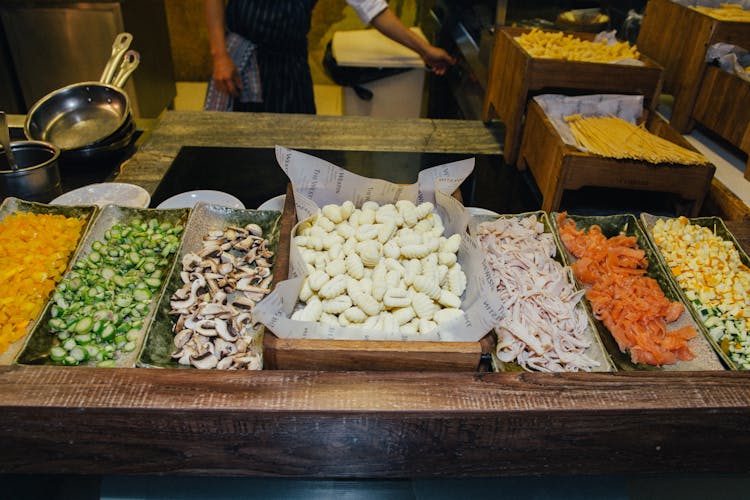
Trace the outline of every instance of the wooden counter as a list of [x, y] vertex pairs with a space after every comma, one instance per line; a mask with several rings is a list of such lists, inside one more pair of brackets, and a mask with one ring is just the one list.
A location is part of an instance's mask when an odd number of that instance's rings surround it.
[[[0, 369], [0, 470], [7, 473], [56, 473], [113, 474], [130, 473], [334, 477], [453, 477], [546, 474], [643, 473], [700, 471], [743, 472], [750, 470], [750, 373], [724, 372], [689, 373], [543, 374], [532, 373], [328, 372], [288, 371], [236, 372], [141, 369], [113, 369], [13, 366]], [[244, 116], [168, 112], [143, 149], [131, 160], [118, 180], [135, 182], [153, 190], [181, 145], [271, 146], [279, 142], [289, 147], [393, 150], [497, 152], [500, 141], [480, 123], [421, 120], [382, 122], [353, 118]], [[750, 222], [729, 222], [730, 229], [750, 248]]]

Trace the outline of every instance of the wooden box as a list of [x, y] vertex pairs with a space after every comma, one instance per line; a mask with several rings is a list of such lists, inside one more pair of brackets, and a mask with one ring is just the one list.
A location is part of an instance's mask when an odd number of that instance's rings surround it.
[[718, 42], [723, 42], [750, 48], [750, 23], [744, 22], [718, 20], [712, 17], [669, 0], [650, 0], [647, 5], [637, 44], [640, 51], [664, 66], [664, 91], [673, 95], [674, 101], [670, 123], [679, 133], [688, 133], [692, 127], [691, 118], [702, 79], [706, 68], [705, 59], [708, 46]]
[[[638, 66], [619, 64], [567, 61], [558, 59], [534, 58], [525, 51], [514, 38], [530, 30], [522, 28], [505, 27], [496, 32], [483, 111], [483, 120], [488, 121], [496, 117], [502, 120], [506, 128], [504, 151], [506, 164], [516, 164], [520, 143], [524, 113], [530, 97], [543, 93], [581, 94], [608, 93], [643, 95], [648, 109], [654, 109], [661, 93], [662, 67], [646, 57], [641, 57], [646, 66]], [[571, 33], [582, 40], [593, 40], [595, 35], [591, 33]]]
[[[264, 367], [268, 369], [291, 370], [378, 371], [478, 371], [483, 352], [488, 354], [492, 348], [493, 340], [490, 334], [478, 342], [375, 341], [288, 339], [282, 339], [267, 330], [264, 336]], [[292, 189], [288, 186], [280, 231], [279, 250], [275, 265], [275, 282], [287, 280], [291, 231], [297, 220]]]
[[745, 178], [750, 179], [750, 83], [729, 72], [724, 71], [717, 67], [711, 65], [706, 68], [702, 82], [699, 88], [693, 113], [694, 119], [749, 155], [745, 172]]
[[[711, 184], [715, 169], [715, 165], [654, 165], [644, 162], [606, 158], [583, 152], [572, 146], [565, 144], [539, 104], [532, 100], [529, 105], [518, 165], [522, 169], [529, 168], [543, 196], [543, 210], [554, 211], [559, 209], [563, 191], [567, 189], [575, 190], [587, 186], [591, 186], [674, 193], [690, 203], [687, 215], [697, 216]], [[646, 126], [649, 131], [678, 145], [693, 150], [695, 149], [658, 114], [647, 112]]]

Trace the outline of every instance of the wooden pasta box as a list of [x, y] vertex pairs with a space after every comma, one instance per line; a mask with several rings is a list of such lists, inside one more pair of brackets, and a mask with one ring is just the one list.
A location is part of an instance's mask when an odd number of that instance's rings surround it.
[[705, 60], [708, 47], [715, 43], [722, 42], [750, 48], [750, 22], [721, 20], [691, 8], [676, 3], [671, 0], [650, 0], [647, 5], [637, 43], [639, 50], [664, 66], [664, 91], [673, 95], [674, 101], [670, 122], [679, 133], [688, 133], [692, 128], [692, 120], [693, 110], [706, 67]]
[[[519, 159], [519, 168], [530, 170], [543, 196], [543, 211], [555, 211], [559, 209], [563, 193], [566, 189], [575, 190], [586, 186], [675, 193], [689, 205], [686, 215], [693, 217], [697, 216], [710, 186], [716, 168], [713, 164], [698, 165], [650, 164], [646, 162], [606, 158], [581, 151], [565, 143], [539, 104], [532, 99], [529, 105]], [[645, 110], [646, 128], [651, 132], [680, 146], [695, 151], [693, 147], [658, 114]]]
[[740, 78], [736, 75], [722, 70], [718, 67], [710, 65], [705, 69], [704, 76], [699, 89], [693, 114], [693, 119], [749, 155], [745, 172], [745, 178], [750, 179], [750, 83]]
[[[483, 353], [488, 353], [492, 350], [494, 342], [489, 334], [478, 342], [456, 342], [343, 340], [287, 339], [278, 337], [266, 329], [263, 342], [265, 368], [285, 370], [380, 371], [479, 371]], [[293, 193], [290, 184], [287, 191], [282, 218], [279, 250], [275, 265], [275, 282], [287, 280], [291, 232], [297, 221]]]
[[[506, 127], [504, 154], [506, 163], [515, 165], [520, 145], [524, 116], [529, 98], [542, 93], [581, 94], [613, 93], [643, 96], [648, 109], [655, 109], [661, 90], [663, 69], [660, 65], [647, 57], [641, 56], [644, 66], [607, 63], [569, 61], [558, 59], [532, 57], [514, 38], [531, 30], [523, 28], [503, 27], [496, 32], [483, 110], [483, 121], [499, 118]], [[596, 35], [591, 33], [567, 33], [583, 40], [593, 40]]]

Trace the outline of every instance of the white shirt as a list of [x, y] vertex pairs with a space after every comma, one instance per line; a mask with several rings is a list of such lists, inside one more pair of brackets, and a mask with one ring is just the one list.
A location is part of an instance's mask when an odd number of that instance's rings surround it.
[[362, 22], [368, 24], [379, 14], [385, 10], [388, 6], [387, 2], [384, 0], [346, 0], [349, 5], [353, 8]]

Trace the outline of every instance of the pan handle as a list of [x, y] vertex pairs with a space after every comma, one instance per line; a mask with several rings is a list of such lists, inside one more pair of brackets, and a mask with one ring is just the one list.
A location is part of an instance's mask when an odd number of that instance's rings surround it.
[[130, 46], [133, 36], [129, 33], [125, 32], [117, 35], [113, 43], [111, 55], [100, 78], [100, 83], [109, 84], [112, 82], [116, 72], [124, 55]]
[[134, 50], [128, 50], [123, 56], [121, 63], [116, 74], [113, 78], [111, 84], [116, 87], [122, 89], [129, 79], [131, 75], [139, 65], [140, 61], [140, 53]]

